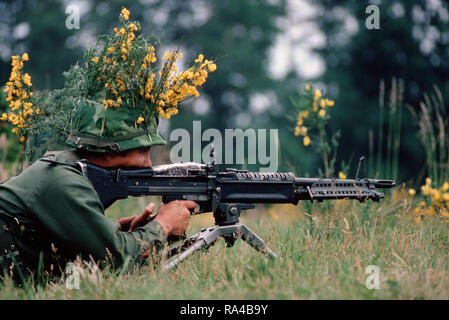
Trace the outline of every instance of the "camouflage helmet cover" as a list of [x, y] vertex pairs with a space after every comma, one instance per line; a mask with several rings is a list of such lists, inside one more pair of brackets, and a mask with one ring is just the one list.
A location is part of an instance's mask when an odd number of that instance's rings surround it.
[[139, 124], [137, 121], [141, 113], [141, 108], [123, 105], [119, 108], [110, 108], [106, 109], [102, 103], [87, 99], [82, 99], [75, 108], [71, 123], [71, 130], [67, 139], [67, 143], [69, 146], [94, 152], [119, 152], [139, 148], [166, 144], [165, 139], [158, 133], [158, 117], [154, 116]]

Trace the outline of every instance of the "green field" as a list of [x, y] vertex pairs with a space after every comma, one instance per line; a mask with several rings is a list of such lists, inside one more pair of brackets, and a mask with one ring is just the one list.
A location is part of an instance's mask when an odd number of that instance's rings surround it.
[[[9, 282], [0, 285], [0, 299], [449, 299], [449, 265], [448, 226], [441, 216], [426, 216], [419, 225], [415, 222], [410, 200], [402, 190], [380, 203], [360, 204], [356, 201], [341, 201], [332, 205], [324, 203], [302, 203], [297, 207], [286, 205], [267, 207], [259, 206], [252, 212], [243, 213], [241, 221], [262, 237], [265, 241], [279, 256], [275, 261], [269, 260], [240, 240], [229, 250], [222, 239], [208, 251], [197, 254], [180, 265], [176, 270], [165, 272], [152, 265], [125, 271], [90, 271], [85, 267], [81, 273], [80, 289], [67, 290], [64, 278], [51, 280], [42, 285], [26, 285], [22, 288], [16, 287]], [[144, 199], [129, 199], [116, 204], [111, 209], [109, 215], [114, 218], [119, 217], [121, 210], [145, 206]], [[214, 223], [210, 213], [194, 217], [188, 231], [189, 236], [203, 227]], [[368, 289], [366, 268], [372, 264], [379, 268], [379, 289]]]

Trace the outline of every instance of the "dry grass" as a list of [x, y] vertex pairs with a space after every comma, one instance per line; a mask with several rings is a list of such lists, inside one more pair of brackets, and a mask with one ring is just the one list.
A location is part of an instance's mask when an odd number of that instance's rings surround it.
[[[120, 273], [116, 272], [83, 269], [80, 290], [67, 290], [63, 279], [57, 279], [47, 284], [46, 288], [29, 286], [17, 289], [10, 283], [0, 285], [0, 299], [449, 299], [448, 227], [439, 217], [427, 217], [419, 226], [414, 222], [409, 199], [402, 190], [380, 204], [371, 203], [359, 204], [354, 201], [341, 201], [332, 206], [328, 203], [316, 204], [303, 203], [299, 206], [281, 205], [269, 208], [261, 207], [243, 214], [242, 221], [263, 238], [268, 245], [280, 256], [272, 262], [242, 241], [237, 241], [233, 249], [225, 248], [222, 240], [206, 253], [200, 253], [188, 259], [176, 270], [165, 273], [155, 266], [149, 266]], [[368, 275], [364, 272], [369, 265], [377, 265], [380, 269], [380, 290], [370, 290], [364, 285]], [[145, 207], [145, 199], [129, 199], [112, 207], [109, 215], [115, 218], [131, 207]], [[204, 226], [214, 224], [210, 213], [194, 217], [188, 233], [192, 234]]]

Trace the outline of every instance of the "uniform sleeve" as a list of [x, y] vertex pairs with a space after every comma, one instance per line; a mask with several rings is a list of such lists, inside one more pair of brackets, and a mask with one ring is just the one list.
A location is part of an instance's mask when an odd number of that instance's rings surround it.
[[124, 258], [128, 256], [135, 260], [144, 252], [152, 248], [159, 250], [167, 240], [166, 234], [158, 222], [152, 221], [145, 226], [136, 229], [132, 232], [125, 232], [119, 231], [120, 224], [105, 217], [103, 207], [91, 183], [75, 169], [67, 166], [54, 166], [49, 169], [45, 183], [40, 184], [40, 189], [35, 190], [31, 199], [35, 199], [32, 210], [37, 219], [44, 225], [53, 238], [64, 247], [71, 248], [74, 254], [81, 253], [83, 258], [91, 256], [96, 260], [100, 260], [112, 256], [115, 261], [122, 263]]

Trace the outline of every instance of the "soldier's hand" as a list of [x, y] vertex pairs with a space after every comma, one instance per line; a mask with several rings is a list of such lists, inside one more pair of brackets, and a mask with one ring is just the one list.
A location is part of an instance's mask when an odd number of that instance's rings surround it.
[[175, 200], [177, 201], [172, 201], [166, 204], [162, 204], [159, 208], [157, 216], [154, 220], [158, 222], [162, 227], [167, 235], [168, 236], [172, 235], [177, 236], [181, 235], [185, 233], [189, 225], [190, 221], [191, 211], [189, 210], [194, 210], [196, 206], [196, 202], [185, 200]]
[[118, 221], [120, 225], [120, 231], [132, 231], [136, 228], [141, 227], [145, 225], [153, 219], [152, 213], [155, 207], [155, 203], [150, 203], [144, 210], [142, 214], [135, 216], [127, 217], [119, 219]]

